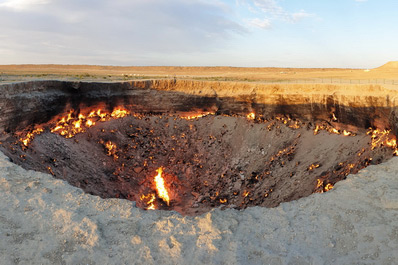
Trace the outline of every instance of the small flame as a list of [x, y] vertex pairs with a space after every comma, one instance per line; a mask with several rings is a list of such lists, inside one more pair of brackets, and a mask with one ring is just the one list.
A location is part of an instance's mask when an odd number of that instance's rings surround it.
[[117, 149], [117, 148], [116, 144], [115, 144], [110, 141], [109, 141], [104, 144], [101, 139], [101, 143], [105, 145], [104, 146], [107, 151], [107, 155], [109, 156], [113, 156], [115, 160], [119, 158], [117, 154], [116, 155]]
[[329, 131], [331, 133], [336, 134], [340, 134], [339, 130], [338, 130], [335, 128], [329, 128], [328, 132]]
[[148, 210], [155, 210], [156, 208], [154, 204], [155, 198], [156, 200], [155, 194], [152, 193], [147, 195], [142, 195], [140, 198], [141, 201], [146, 201], [146, 204], [149, 206], [145, 209]]
[[168, 207], [170, 202], [168, 192], [165, 187], [165, 182], [162, 176], [163, 170], [162, 166], [155, 171], [159, 174], [157, 174], [154, 179], [156, 185], [156, 189], [159, 197], [160, 198], [167, 203]]
[[348, 136], [352, 135], [352, 133], [348, 131], [344, 130], [343, 133], [344, 136]]
[[317, 135], [320, 129], [320, 126], [318, 125], [317, 124], [314, 130], [314, 135]]
[[317, 179], [317, 184], [316, 189], [318, 189], [323, 186], [323, 181], [321, 179]]
[[225, 204], [227, 201], [227, 199], [220, 199], [220, 203]]
[[324, 191], [326, 192], [329, 191], [335, 187], [330, 183], [329, 183], [324, 187]]
[[324, 181], [321, 179], [317, 179], [316, 192], [319, 193], [323, 193], [329, 191], [334, 188], [333, 184], [329, 183], [324, 186]]
[[115, 109], [111, 114], [111, 117], [116, 118], [121, 118], [125, 117], [130, 114], [130, 112], [124, 109], [120, 108], [117, 108], [119, 109]]
[[318, 164], [313, 164], [309, 166], [307, 170], [310, 171], [314, 169], [318, 168], [321, 166]]
[[248, 118], [246, 119], [253, 120], [257, 117], [256, 116], [254, 112], [249, 113], [246, 117]]
[[89, 119], [86, 121], [86, 125], [87, 127], [91, 127], [95, 125], [95, 121], [94, 123], [91, 119]]
[[187, 115], [188, 114], [182, 115], [181, 114], [180, 118], [188, 120], [191, 120], [203, 117], [210, 115], [214, 115], [216, 113], [212, 112], [206, 112], [202, 113], [193, 113], [193, 114], [191, 113]]

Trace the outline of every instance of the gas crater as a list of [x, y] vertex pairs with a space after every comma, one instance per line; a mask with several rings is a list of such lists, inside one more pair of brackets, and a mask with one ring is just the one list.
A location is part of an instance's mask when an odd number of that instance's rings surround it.
[[[54, 81], [41, 81], [0, 86], [3, 95], [0, 99], [0, 107], [5, 110], [5, 115], [0, 118], [0, 149], [15, 163], [27, 169], [45, 172], [64, 180], [88, 193], [105, 198], [117, 198], [135, 201], [138, 207], [148, 210], [174, 210], [184, 215], [199, 215], [216, 207], [242, 209], [253, 206], [275, 207], [282, 203], [331, 190], [335, 183], [371, 164], [381, 163], [398, 154], [396, 140], [395, 111], [390, 102], [383, 104], [377, 95], [365, 95], [363, 99], [342, 97], [325, 93], [294, 95], [271, 86], [257, 87], [249, 92], [244, 89], [237, 91], [237, 84], [230, 84], [165, 80], [152, 80], [126, 83], [81, 83]], [[235, 92], [223, 95], [223, 90]]]

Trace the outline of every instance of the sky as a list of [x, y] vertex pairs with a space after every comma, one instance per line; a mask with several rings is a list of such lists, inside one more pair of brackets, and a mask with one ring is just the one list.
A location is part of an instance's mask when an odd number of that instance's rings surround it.
[[253, 67], [328, 67], [351, 68], [375, 68], [387, 62], [398, 60], [398, 17], [396, 13], [398, 9], [398, 1], [393, 0], [132, 0], [0, 0], [0, 64], [74, 64], [140, 66], [230, 66]]

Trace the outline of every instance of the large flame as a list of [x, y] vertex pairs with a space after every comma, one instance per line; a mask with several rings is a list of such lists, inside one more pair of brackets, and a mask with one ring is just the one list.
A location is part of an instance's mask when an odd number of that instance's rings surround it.
[[170, 201], [167, 189], [165, 187], [165, 182], [162, 176], [163, 170], [163, 168], [161, 167], [156, 170], [157, 174], [154, 179], [156, 185], [156, 189], [158, 194], [159, 199], [160, 198], [167, 203], [168, 207], [170, 202]]

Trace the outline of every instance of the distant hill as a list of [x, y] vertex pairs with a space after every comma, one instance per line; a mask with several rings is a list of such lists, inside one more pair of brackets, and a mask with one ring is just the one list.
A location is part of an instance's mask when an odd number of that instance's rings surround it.
[[379, 67], [378, 67], [374, 69], [385, 70], [397, 70], [398, 68], [398, 61], [391, 61]]

